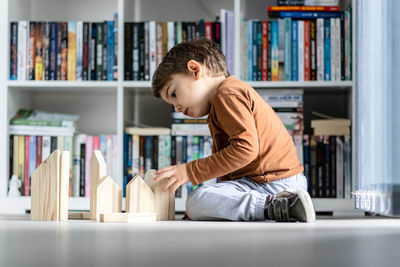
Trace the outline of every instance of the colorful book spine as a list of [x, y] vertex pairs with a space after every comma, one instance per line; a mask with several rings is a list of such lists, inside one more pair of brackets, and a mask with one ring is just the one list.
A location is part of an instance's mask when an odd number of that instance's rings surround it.
[[291, 18], [285, 18], [284, 23], [284, 80], [287, 81], [291, 81], [292, 79], [292, 65], [291, 61], [292, 57], [291, 55], [292, 39], [292, 33], [291, 35], [292, 29], [292, 23]]
[[104, 53], [103, 46], [103, 23], [96, 23], [96, 72], [96, 80], [102, 80], [103, 60], [103, 51]]
[[102, 43], [103, 41], [103, 48], [102, 61], [101, 80], [107, 80], [107, 74], [108, 66], [107, 68], [108, 62], [108, 21], [104, 21], [102, 24], [103, 30]]
[[50, 30], [49, 37], [50, 35], [49, 49], [50, 53], [49, 64], [50, 64], [49, 69], [49, 80], [57, 80], [57, 64], [58, 66], [57, 59], [58, 61], [57, 54], [58, 34], [58, 23], [54, 22], [50, 22]]
[[28, 79], [31, 80], [35, 80], [35, 73], [36, 47], [37, 31], [36, 22], [29, 21], [29, 28], [28, 57], [27, 65]]
[[10, 80], [17, 80], [18, 78], [18, 71], [17, 67], [18, 65], [18, 61], [17, 56], [18, 56], [17, 52], [18, 40], [18, 22], [11, 22], [10, 25], [10, 71]]
[[111, 81], [114, 80], [114, 21], [108, 21], [107, 40], [107, 80]]
[[154, 21], [150, 21], [149, 24], [149, 66], [150, 80], [151, 80], [155, 71], [157, 66], [156, 63], [156, 22]]
[[30, 181], [29, 180], [30, 176], [29, 176], [30, 156], [29, 152], [30, 148], [30, 140], [29, 136], [23, 136], [25, 140], [24, 154], [24, 194], [25, 196], [29, 196]]
[[93, 136], [88, 136], [86, 137], [85, 154], [85, 197], [90, 197], [90, 159], [92, 154], [94, 150], [93, 145]]
[[271, 34], [272, 38], [271, 59], [271, 80], [274, 81], [278, 81], [279, 79], [279, 26], [278, 21], [273, 21], [272, 24], [272, 29]]
[[67, 62], [67, 80], [73, 81], [76, 80], [76, 58], [77, 60], [76, 53], [76, 41], [77, 37], [76, 36], [77, 30], [77, 26], [76, 22], [72, 21], [71, 21], [69, 22], [68, 23], [68, 33]]
[[[66, 22], [62, 22], [61, 25], [61, 60], [61, 71], [60, 69], [61, 80], [67, 80], [68, 74], [68, 23]], [[71, 55], [72, 57], [72, 52]]]
[[324, 80], [329, 81], [331, 80], [331, 33], [330, 28], [331, 30], [331, 24], [329, 19], [325, 19], [324, 22], [324, 70]]
[[340, 17], [340, 12], [305, 12], [287, 11], [283, 11], [279, 13], [279, 17], [283, 18], [302, 19], [307, 19], [326, 18], [335, 18]]
[[311, 52], [310, 54], [310, 21], [304, 21], [304, 79], [305, 81], [309, 81], [311, 79], [310, 70], [310, 65], [311, 61], [310, 56]]
[[320, 18], [319, 17], [316, 21], [316, 42], [317, 50], [316, 48], [317, 54], [316, 53], [317, 67], [317, 80], [319, 81], [323, 81], [324, 79], [324, 72], [325, 74], [324, 67], [324, 20]]
[[113, 80], [117, 80], [118, 78], [118, 13], [115, 13], [114, 16], [114, 26], [113, 33], [114, 37], [113, 41], [114, 41], [113, 45], [114, 49], [113, 54], [114, 52], [113, 67]]
[[291, 72], [292, 70], [291, 79], [293, 81], [298, 81], [298, 22], [297, 20], [293, 20], [292, 23], [292, 41], [291, 48], [292, 46], [291, 55], [291, 65], [292, 67]]
[[17, 48], [18, 53], [17, 58], [18, 63], [17, 70], [17, 74], [18, 80], [22, 81], [26, 80], [27, 74], [27, 62], [28, 58], [27, 57], [28, 53], [27, 49], [28, 41], [28, 36], [29, 30], [28, 26], [27, 21], [19, 21], [18, 24], [18, 35], [17, 39], [18, 43]]
[[316, 21], [312, 21], [314, 20], [310, 21], [310, 80], [314, 81], [317, 80], [317, 52], [316, 25]]
[[75, 44], [76, 50], [76, 80], [81, 81], [83, 78], [83, 52], [83, 23], [82, 21], [78, 21], [77, 23], [76, 21], [76, 46]]
[[298, 20], [298, 51], [297, 56], [298, 54], [298, 81], [304, 81], [304, 75], [305, 69], [304, 71], [305, 65], [304, 67], [305, 61], [304, 57], [305, 55], [304, 51], [305, 53], [304, 45], [305, 47], [304, 40], [304, 21], [300, 20], [299, 22]]
[[248, 67], [247, 65], [248, 71], [248, 80], [251, 81], [253, 80], [253, 70], [252, 72], [253, 66], [253, 22], [254, 21], [250, 20], [248, 22]]

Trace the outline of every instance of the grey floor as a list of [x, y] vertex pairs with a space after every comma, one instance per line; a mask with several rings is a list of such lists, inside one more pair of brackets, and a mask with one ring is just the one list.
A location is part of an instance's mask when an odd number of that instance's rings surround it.
[[125, 224], [121, 223], [109, 224], [88, 221], [48, 222], [38, 222], [30, 221], [28, 216], [0, 216], [0, 266], [97, 266], [152, 266], [219, 266], [240, 267], [264, 266], [400, 266], [400, 220], [376, 217], [346, 219], [319, 218], [315, 224], [262, 222], [204, 222], [184, 221], [158, 222], [151, 224]]

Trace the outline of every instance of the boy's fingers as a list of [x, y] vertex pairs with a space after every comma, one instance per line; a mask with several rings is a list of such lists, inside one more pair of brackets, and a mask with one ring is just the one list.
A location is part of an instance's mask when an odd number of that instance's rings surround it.
[[170, 191], [171, 195], [174, 195], [175, 191], [178, 189], [181, 184], [177, 182], [170, 188]]
[[168, 187], [176, 182], [176, 178], [172, 177], [168, 179], [164, 186], [162, 190], [164, 193], [168, 188]]
[[169, 172], [164, 172], [158, 175], [154, 178], [153, 177], [153, 182], [157, 182], [163, 179], [171, 177], [174, 173], [171, 171], [167, 171]]
[[166, 167], [165, 167], [156, 171], [155, 174], [158, 175], [167, 171], [171, 170], [171, 167], [173, 166], [168, 166]]

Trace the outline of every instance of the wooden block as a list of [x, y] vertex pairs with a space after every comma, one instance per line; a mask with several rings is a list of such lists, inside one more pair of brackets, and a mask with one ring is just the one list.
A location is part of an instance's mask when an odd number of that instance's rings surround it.
[[138, 223], [146, 223], [155, 222], [156, 220], [156, 215], [153, 211], [153, 213], [146, 213], [142, 212], [144, 213], [112, 213], [100, 214], [100, 221], [103, 222], [111, 222]]
[[96, 199], [95, 208], [96, 206], [95, 215], [96, 221], [100, 221], [100, 214], [113, 213], [117, 212], [121, 212], [122, 208], [122, 191], [119, 187], [113, 180], [110, 176], [106, 176], [97, 183], [96, 190]]
[[32, 173], [31, 180], [31, 220], [54, 220], [56, 221], [68, 219], [68, 202], [69, 180], [70, 155], [67, 150], [62, 153], [58, 150], [56, 150]]
[[[165, 179], [152, 184], [151, 188], [154, 193], [155, 197], [155, 208], [157, 216], [157, 221], [175, 220], [175, 196], [170, 194], [169, 190], [162, 192], [163, 187], [168, 180]], [[155, 175], [155, 170], [149, 170], [146, 174], [147, 181], [152, 181]]]
[[68, 209], [69, 187], [69, 182], [70, 156], [70, 152], [68, 151], [64, 151], [61, 153], [60, 160], [60, 177], [59, 182], [60, 180], [59, 187], [59, 219], [60, 221], [64, 221], [68, 220]]
[[129, 213], [154, 212], [155, 212], [155, 195], [151, 189], [144, 181], [140, 176], [136, 175], [128, 184], [126, 188], [126, 212]]
[[145, 173], [145, 177], [144, 180], [147, 185], [151, 188], [155, 183], [154, 184], [153, 179], [156, 175], [155, 174], [156, 170], [152, 169], [150, 169]]
[[91, 212], [72, 212], [68, 213], [68, 215], [69, 220], [70, 219], [81, 220], [90, 220], [91, 216]]
[[95, 210], [96, 212], [96, 186], [99, 182], [100, 180], [106, 176], [106, 164], [104, 160], [103, 156], [100, 150], [95, 150], [92, 154], [90, 161], [90, 203], [91, 219], [94, 220], [96, 219]]

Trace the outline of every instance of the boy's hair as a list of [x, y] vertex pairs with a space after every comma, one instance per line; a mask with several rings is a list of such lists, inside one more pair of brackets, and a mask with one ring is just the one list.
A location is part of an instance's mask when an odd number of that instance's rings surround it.
[[228, 78], [229, 74], [225, 60], [225, 57], [217, 44], [207, 38], [201, 38], [190, 41], [181, 43], [170, 49], [170, 50], [165, 56], [154, 73], [152, 80], [152, 88], [153, 96], [160, 98], [160, 92], [164, 85], [171, 79], [171, 75], [181, 73], [188, 73], [187, 64], [190, 60], [195, 60], [205, 65], [207, 74], [211, 76], [224, 75]]

